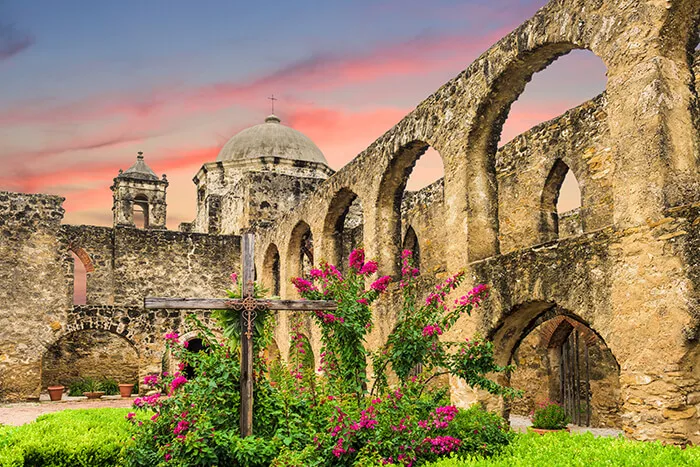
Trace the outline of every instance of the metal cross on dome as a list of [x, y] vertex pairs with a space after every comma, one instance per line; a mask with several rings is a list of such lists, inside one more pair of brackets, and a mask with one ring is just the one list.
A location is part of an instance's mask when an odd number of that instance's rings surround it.
[[275, 95], [273, 93], [270, 98], [269, 96], [268, 99], [271, 100], [271, 108], [272, 112], [270, 113], [274, 114], [274, 104], [276, 100], [279, 100], [273, 96]]
[[240, 426], [241, 436], [252, 436], [253, 394], [253, 334], [256, 316], [258, 312], [266, 310], [310, 311], [325, 310], [335, 310], [337, 306], [336, 302], [320, 300], [279, 300], [259, 299], [254, 297], [255, 275], [254, 252], [254, 234], [245, 232], [242, 237], [242, 299], [204, 298], [177, 298], [145, 297], [143, 306], [148, 309], [180, 309], [203, 310], [232, 309], [241, 312], [241, 368], [240, 385], [241, 403]]

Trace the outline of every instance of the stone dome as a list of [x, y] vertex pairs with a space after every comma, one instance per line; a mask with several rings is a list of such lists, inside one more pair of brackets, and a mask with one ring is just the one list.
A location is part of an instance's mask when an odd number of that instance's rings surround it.
[[270, 115], [265, 119], [265, 123], [259, 124], [247, 129], [243, 130], [231, 138], [223, 147], [217, 157], [216, 161], [228, 161], [260, 158], [261, 157], [274, 157], [318, 163], [328, 165], [326, 158], [312, 140], [300, 132], [280, 123], [280, 119], [274, 115]]

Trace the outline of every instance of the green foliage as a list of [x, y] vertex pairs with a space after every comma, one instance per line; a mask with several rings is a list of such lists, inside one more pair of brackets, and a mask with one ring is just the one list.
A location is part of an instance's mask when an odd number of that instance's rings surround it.
[[117, 380], [105, 378], [100, 379], [89, 377], [84, 377], [71, 381], [68, 385], [70, 396], [82, 396], [86, 392], [97, 392], [102, 391], [109, 395], [114, 395], [119, 394], [118, 384]]
[[365, 335], [372, 329], [372, 314], [370, 306], [387, 287], [391, 280], [388, 276], [380, 277], [372, 283], [368, 290], [365, 289], [365, 281], [377, 272], [377, 262], [371, 261], [365, 262], [364, 251], [359, 249], [352, 251], [348, 260], [348, 267], [343, 275], [334, 265], [324, 263], [309, 272], [309, 278], [298, 277], [291, 280], [302, 297], [311, 300], [328, 300], [337, 302], [337, 308], [334, 312], [318, 311], [313, 316], [321, 330], [322, 350], [322, 368], [330, 383], [335, 385], [339, 393], [354, 394], [358, 404], [367, 390], [367, 352], [365, 348]]
[[592, 434], [572, 435], [564, 432], [541, 436], [536, 434], [518, 435], [514, 441], [499, 454], [489, 458], [480, 455], [474, 456], [464, 456], [463, 460], [456, 457], [445, 459], [429, 464], [430, 467], [526, 467], [537, 466], [560, 467], [586, 467], [603, 465], [623, 467], [692, 466], [700, 465], [700, 447], [690, 447], [683, 450], [674, 446], [664, 446], [657, 442], [640, 442], [616, 438], [596, 438]]
[[472, 310], [488, 297], [488, 286], [479, 285], [455, 301], [453, 307], [447, 304], [449, 294], [461, 285], [465, 277], [464, 271], [460, 271], [437, 286], [435, 291], [429, 294], [423, 303], [419, 303], [416, 281], [419, 271], [413, 267], [412, 251], [404, 250], [402, 257], [402, 279], [399, 285], [402, 291], [403, 302], [394, 331], [388, 337], [386, 346], [372, 357], [377, 389], [384, 390], [387, 386], [387, 368], [391, 368], [398, 377], [401, 384], [405, 384], [421, 368], [417, 378], [425, 383], [440, 375], [449, 374], [464, 380], [469, 386], [485, 390], [492, 394], [508, 397], [520, 396], [520, 392], [508, 387], [501, 386], [485, 376], [494, 373], [507, 373], [514, 369], [510, 366], [502, 367], [497, 364], [494, 358], [493, 344], [478, 336], [461, 342], [448, 342], [439, 337], [448, 331], [464, 313], [471, 315]]
[[104, 408], [98, 409], [67, 410], [40, 416], [35, 422], [14, 428], [0, 427], [0, 467], [33, 466], [71, 467], [75, 466], [96, 467], [121, 465], [119, 459], [123, 444], [129, 433], [129, 425], [124, 418], [128, 410]]
[[548, 402], [542, 404], [532, 412], [531, 419], [533, 428], [555, 430], [564, 429], [571, 421], [570, 417], [566, 414], [565, 409], [559, 404], [552, 402]]

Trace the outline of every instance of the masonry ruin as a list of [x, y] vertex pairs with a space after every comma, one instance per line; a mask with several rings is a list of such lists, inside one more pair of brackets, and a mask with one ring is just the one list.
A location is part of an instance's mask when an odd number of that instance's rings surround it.
[[[700, 6], [695, 0], [642, 0], [624, 3], [598, 0], [553, 0], [420, 104], [342, 169], [334, 173], [315, 144], [273, 116], [232, 138], [214, 162], [206, 163], [194, 177], [198, 201], [195, 219], [174, 231], [165, 229], [167, 178], [156, 176], [140, 155], [134, 165], [114, 178], [114, 226], [63, 225], [62, 197], [0, 192], [0, 275], [3, 285], [0, 309], [0, 399], [9, 400], [37, 399], [47, 385], [100, 363], [114, 378], [131, 378], [160, 370], [165, 358], [161, 335], [172, 330], [187, 334], [181, 311], [142, 309], [144, 296], [221, 296], [231, 272], [239, 269], [241, 232], [256, 232], [256, 275], [276, 296], [295, 298], [288, 278], [301, 274], [321, 258], [338, 263], [358, 243], [380, 262], [381, 273], [397, 275], [399, 251], [405, 247], [417, 250], [426, 289], [447, 272], [466, 268], [469, 287], [482, 282], [492, 286], [491, 297], [475, 315], [463, 318], [447, 338], [462, 339], [478, 333], [494, 341], [499, 362], [518, 365], [507, 383], [526, 390], [526, 397], [507, 406], [454, 380], [448, 381], [451, 397], [460, 406], [478, 401], [506, 413], [527, 414], [540, 400], [555, 399], [565, 404], [580, 424], [619, 427], [631, 438], [700, 443], [700, 309], [698, 305], [700, 278], [699, 104], [700, 60], [697, 53]], [[605, 93], [497, 147], [507, 113], [534, 74], [576, 48], [588, 50], [606, 64], [607, 82]], [[416, 193], [403, 193], [413, 166], [429, 147], [439, 152], [446, 176]], [[372, 349], [381, 346], [393, 328], [399, 293], [393, 290], [377, 302], [374, 329], [367, 342]], [[581, 208], [561, 216], [556, 207], [563, 179], [570, 170], [581, 188]], [[289, 317], [281, 313], [269, 354], [290, 358]], [[74, 303], [74, 260], [86, 271], [85, 303]], [[318, 368], [320, 333], [307, 318], [301, 325]]]

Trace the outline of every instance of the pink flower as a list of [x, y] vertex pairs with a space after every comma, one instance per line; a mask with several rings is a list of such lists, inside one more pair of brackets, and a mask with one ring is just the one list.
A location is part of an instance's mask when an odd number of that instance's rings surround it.
[[319, 279], [323, 277], [324, 277], [324, 272], [319, 269], [313, 268], [315, 269], [311, 269], [309, 272], [310, 277], [314, 279]]
[[439, 325], [435, 324], [433, 325], [428, 325], [423, 328], [422, 333], [423, 337], [431, 337], [435, 335], [442, 335], [442, 330]]
[[165, 461], [169, 461], [172, 457], [170, 453], [166, 453], [164, 457]]
[[376, 273], [378, 269], [378, 263], [375, 261], [367, 261], [361, 268], [359, 272], [363, 275], [370, 275]]
[[144, 385], [151, 386], [155, 386], [159, 383], [157, 375], [149, 375], [145, 376], [143, 381]]
[[309, 281], [300, 277], [292, 278], [292, 283], [296, 288], [299, 293], [303, 293], [307, 292], [318, 291], [318, 289]]
[[350, 267], [360, 272], [364, 265], [365, 254], [363, 249], [355, 249], [350, 253], [348, 261]]
[[358, 301], [356, 302], [363, 305], [369, 305], [369, 303], [367, 299], [364, 298], [356, 300]]
[[371, 284], [370, 288], [380, 293], [384, 292], [387, 288], [389, 284], [391, 281], [391, 277], [389, 276], [382, 276], [376, 280]]
[[165, 340], [172, 342], [174, 344], [180, 343], [179, 342], [179, 336], [177, 332], [172, 332], [174, 333], [168, 333], [164, 335]]
[[177, 424], [175, 428], [173, 430], [173, 434], [178, 435], [187, 431], [190, 426], [190, 422], [185, 420], [180, 420]]
[[184, 349], [185, 348], [188, 348], [189, 344], [189, 341], [185, 341], [183, 344]]
[[135, 413], [134, 412], [130, 412], [126, 415], [126, 419], [128, 420], [132, 420], [135, 416]]
[[171, 392], [175, 391], [175, 390], [183, 385], [189, 381], [185, 377], [181, 375], [178, 375], [172, 380], [171, 385]]
[[233, 272], [232, 274], [231, 272], [230, 278], [232, 282], [232, 283], [237, 284], [238, 280], [238, 276], [237, 273]]
[[402, 252], [401, 257], [402, 259], [406, 259], [407, 258], [412, 257], [413, 254], [411, 250], [405, 249]]

